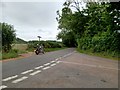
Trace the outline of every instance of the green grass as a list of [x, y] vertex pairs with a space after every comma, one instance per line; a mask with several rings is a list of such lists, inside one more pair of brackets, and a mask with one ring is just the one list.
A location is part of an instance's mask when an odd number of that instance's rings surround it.
[[97, 56], [110, 59], [115, 60], [120, 60], [120, 58], [116, 57], [118, 56], [113, 56], [113, 55], [105, 52], [95, 53], [94, 53], [89, 50], [83, 50], [77, 49], [78, 52], [90, 55], [95, 56]]
[[[2, 53], [2, 58], [0, 58], [0, 60], [10, 59], [11, 58], [15, 58], [19, 56], [19, 54], [30, 52], [33, 52], [34, 50], [34, 48], [30, 48], [29, 50], [18, 50], [16, 49], [12, 50], [8, 53]], [[57, 50], [66, 49], [64, 48], [45, 48], [45, 52], [55, 51]], [[1, 54], [0, 53], [0, 55], [1, 55]]]
[[28, 53], [24, 50], [20, 50], [15, 49], [11, 50], [11, 51], [7, 53], [3, 52], [2, 54], [2, 58], [0, 58], [0, 60], [8, 59], [13, 58], [15, 58], [19, 56], [19, 54], [26, 53]]
[[17, 49], [23, 51], [25, 51], [27, 49], [28, 45], [26, 44], [14, 44], [12, 47], [12, 49]]
[[3, 60], [6, 59], [14, 58], [20, 56], [18, 54], [14, 52], [15, 53], [8, 52], [10, 53], [4, 53], [2, 54], [2, 58]]

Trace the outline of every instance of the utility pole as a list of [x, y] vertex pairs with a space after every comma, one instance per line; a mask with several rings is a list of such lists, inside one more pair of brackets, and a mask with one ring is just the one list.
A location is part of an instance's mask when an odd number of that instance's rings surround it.
[[38, 36], [39, 40], [39, 44], [40, 44], [40, 40], [41, 36]]

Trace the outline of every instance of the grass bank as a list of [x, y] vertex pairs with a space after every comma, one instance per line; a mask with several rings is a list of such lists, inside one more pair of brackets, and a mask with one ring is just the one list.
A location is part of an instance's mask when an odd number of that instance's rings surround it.
[[24, 50], [20, 50], [14, 49], [8, 52], [9, 53], [3, 52], [2, 54], [2, 58], [0, 60], [8, 59], [13, 58], [19, 57], [19, 54], [26, 53], [28, 53]]
[[81, 50], [77, 48], [77, 51], [81, 53], [88, 54], [88, 55], [97, 56], [110, 59], [115, 60], [120, 60], [120, 58], [116, 57], [118, 56], [113, 56], [112, 54], [105, 52], [94, 53], [89, 50]]

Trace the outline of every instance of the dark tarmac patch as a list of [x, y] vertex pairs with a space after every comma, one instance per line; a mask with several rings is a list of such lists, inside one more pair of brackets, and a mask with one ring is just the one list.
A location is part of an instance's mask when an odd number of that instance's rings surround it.
[[106, 82], [108, 82], [106, 80], [102, 79], [103, 80], [99, 80], [105, 83]]

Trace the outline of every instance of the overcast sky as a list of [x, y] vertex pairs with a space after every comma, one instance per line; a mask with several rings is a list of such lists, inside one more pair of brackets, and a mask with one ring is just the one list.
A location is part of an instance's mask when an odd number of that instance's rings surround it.
[[[14, 27], [16, 31], [17, 37], [21, 38], [27, 41], [32, 40], [38, 40], [37, 36], [41, 36], [42, 37], [41, 40], [56, 40], [56, 35], [58, 34], [59, 30], [57, 30], [57, 26], [58, 26], [56, 19], [57, 13], [56, 15], [56, 11], [61, 9], [64, 2], [63, 1], [61, 2], [6, 2], [2, 3], [2, 20], [0, 17], [0, 21], [5, 22], [9, 24], [14, 25]], [[1, 9], [1, 4], [0, 7]]]

